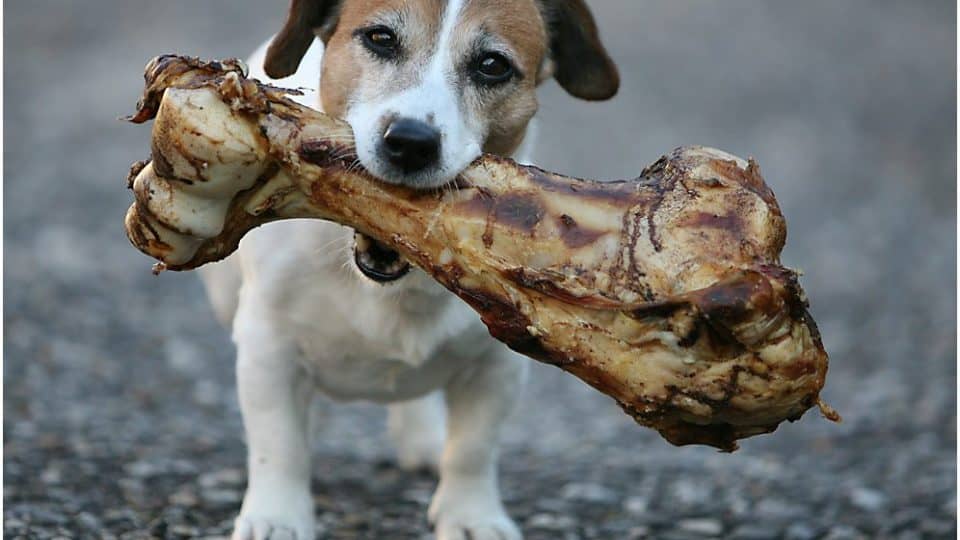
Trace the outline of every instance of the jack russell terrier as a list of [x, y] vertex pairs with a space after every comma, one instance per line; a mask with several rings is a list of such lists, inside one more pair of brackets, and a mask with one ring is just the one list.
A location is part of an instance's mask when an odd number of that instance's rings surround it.
[[[427, 513], [439, 540], [517, 540], [522, 534], [501, 503], [496, 472], [498, 434], [524, 383], [529, 360], [519, 359], [493, 340], [472, 310], [390, 249], [343, 226], [317, 221], [302, 220], [273, 223], [248, 234], [235, 255], [201, 272], [216, 315], [231, 329], [237, 349], [237, 385], [248, 447], [248, 486], [233, 534], [234, 540], [315, 538], [314, 510], [311, 493], [309, 403], [318, 389], [337, 399], [390, 403], [388, 425], [402, 467], [436, 466], [441, 478]], [[584, 0], [293, 0], [283, 29], [250, 58], [251, 77], [277, 79], [280, 86], [319, 89], [301, 101], [349, 122], [354, 129], [359, 164], [384, 182], [434, 190], [448, 184], [483, 151], [525, 160], [531, 137], [529, 124], [537, 109], [536, 87], [552, 76], [573, 97], [602, 101], [617, 94], [619, 73], [599, 40], [596, 25]]]

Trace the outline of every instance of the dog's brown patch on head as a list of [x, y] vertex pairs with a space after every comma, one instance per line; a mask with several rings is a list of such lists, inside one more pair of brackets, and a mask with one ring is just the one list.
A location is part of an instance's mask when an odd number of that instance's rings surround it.
[[[421, 69], [426, 65], [433, 50], [440, 28], [445, 0], [346, 0], [341, 9], [339, 23], [326, 48], [321, 81], [321, 93], [324, 110], [334, 116], [343, 117], [350, 102], [373, 99], [381, 99], [386, 95], [400, 92], [417, 82]], [[360, 43], [356, 35], [356, 31], [379, 24], [389, 27], [396, 32], [403, 51], [401, 62], [391, 63], [374, 58]]]
[[537, 111], [536, 87], [538, 83], [538, 73], [547, 51], [547, 41], [546, 28], [540, 12], [533, 0], [468, 0], [462, 11], [457, 29], [458, 41], [456, 48], [463, 54], [480, 43], [486, 42], [496, 47], [502, 46], [510, 52], [510, 58], [520, 75], [502, 91], [467, 93], [466, 105], [475, 109], [474, 113], [480, 118], [490, 119], [483, 147], [485, 152], [501, 155], [511, 155], [521, 144], [529, 121]]

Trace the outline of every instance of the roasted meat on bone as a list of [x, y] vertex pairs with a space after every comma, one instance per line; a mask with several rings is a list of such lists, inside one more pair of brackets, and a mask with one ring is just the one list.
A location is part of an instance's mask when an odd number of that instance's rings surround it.
[[516, 351], [568, 371], [614, 399], [639, 422], [656, 429], [673, 444], [705, 444], [732, 451], [738, 439], [774, 430], [782, 420], [795, 420], [815, 404], [831, 419], [837, 415], [818, 400], [827, 370], [827, 358], [795, 273], [778, 263], [786, 235], [784, 219], [756, 164], [704, 146], [681, 148], [653, 163], [635, 180], [607, 183], [567, 178], [490, 155], [481, 157], [444, 189], [419, 191], [378, 181], [358, 166], [350, 126], [293, 102], [285, 91], [246, 78], [243, 65], [236, 61], [204, 62], [190, 58], [164, 55], [147, 65], [145, 91], [132, 122], [154, 119], [151, 161], [134, 164], [129, 179], [136, 198], [125, 219], [131, 243], [172, 270], [188, 270], [231, 254], [247, 230], [284, 218], [319, 218], [349, 226], [392, 248], [476, 309], [492, 335]]

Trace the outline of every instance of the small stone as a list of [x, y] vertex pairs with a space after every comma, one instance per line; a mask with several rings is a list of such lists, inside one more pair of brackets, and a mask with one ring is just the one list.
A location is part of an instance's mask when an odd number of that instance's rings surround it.
[[955, 517], [957, 514], [957, 500], [955, 496], [949, 499], [944, 503], [942, 507], [942, 511], [947, 515]]
[[51, 525], [61, 525], [67, 523], [67, 518], [59, 512], [50, 510], [43, 507], [35, 507], [30, 510], [30, 520], [31, 524], [37, 523]]
[[649, 506], [649, 501], [646, 497], [632, 496], [624, 500], [623, 505], [624, 510], [629, 513], [635, 515], [642, 515], [647, 513]]
[[104, 515], [104, 519], [109, 522], [120, 522], [125, 521], [134, 522], [134, 523], [139, 521], [137, 514], [132, 509], [126, 508], [115, 508], [113, 509], [108, 509]]
[[723, 524], [718, 520], [707, 518], [692, 518], [680, 520], [677, 524], [678, 529], [683, 531], [705, 536], [715, 536], [720, 535], [723, 531]]
[[786, 530], [784, 534], [784, 540], [814, 540], [817, 536], [817, 530], [813, 527], [805, 523], [792, 523]]
[[599, 484], [585, 483], [571, 483], [564, 486], [561, 492], [561, 496], [565, 499], [592, 503], [610, 503], [617, 500], [617, 495], [611, 490]]
[[246, 477], [245, 473], [240, 469], [223, 469], [201, 475], [198, 480], [199, 485], [204, 488], [208, 488], [226, 485], [238, 486], [243, 484]]
[[564, 515], [557, 515], [546, 513], [538, 513], [528, 518], [526, 525], [531, 528], [545, 529], [558, 531], [571, 528], [576, 526], [576, 522], [572, 517]]
[[805, 507], [796, 504], [792, 504], [780, 499], [764, 498], [756, 503], [753, 513], [758, 517], [772, 521], [783, 521], [792, 518], [796, 518], [805, 513]]
[[550, 513], [564, 514], [568, 512], [571, 504], [570, 502], [559, 498], [546, 498], [536, 501], [536, 506], [538, 510]]
[[885, 518], [886, 525], [894, 530], [901, 529], [915, 529], [917, 524], [927, 513], [924, 508], [914, 507], [909, 507], [903, 509], [897, 510]]
[[865, 537], [861, 531], [853, 527], [843, 525], [839, 525], [830, 529], [826, 535], [822, 540], [865, 540]]
[[657, 534], [657, 540], [703, 540], [707, 538], [699, 534], [680, 530], [678, 529], [674, 529], [672, 530], [668, 530]]
[[651, 532], [649, 527], [643, 526], [634, 526], [628, 530], [626, 536], [627, 540], [643, 540], [649, 538]]
[[750, 509], [750, 502], [746, 498], [739, 496], [734, 496], [729, 499], [728, 506], [729, 513], [735, 516], [741, 516], [747, 513]]
[[730, 540], [767, 540], [778, 537], [780, 530], [779, 526], [770, 525], [746, 524], [740, 526], [733, 530], [727, 538]]
[[431, 497], [431, 493], [428, 489], [412, 488], [403, 492], [403, 499], [407, 501], [414, 502], [423, 505], [429, 504]]
[[191, 507], [197, 505], [199, 501], [197, 496], [193, 490], [188, 487], [184, 487], [169, 496], [168, 500], [171, 505]]
[[884, 508], [887, 504], [887, 496], [880, 492], [872, 489], [862, 488], [855, 488], [850, 492], [849, 497], [852, 504], [859, 509], [868, 512], [876, 512]]
[[168, 533], [173, 535], [186, 537], [189, 538], [196, 538], [199, 534], [199, 529], [193, 526], [182, 524], [177, 524], [169, 527], [168, 529]]
[[237, 504], [241, 499], [241, 495], [239, 491], [230, 489], [206, 489], [201, 491], [200, 496], [205, 503], [223, 506]]
[[147, 461], [138, 461], [124, 465], [124, 470], [128, 475], [140, 478], [155, 476], [163, 473], [162, 468], [151, 462]]
[[709, 485], [705, 483], [682, 478], [675, 481], [669, 488], [669, 492], [673, 499], [682, 505], [687, 506], [700, 506], [707, 503], [711, 496], [711, 490]]
[[41, 474], [41, 481], [47, 484], [57, 484], [61, 483], [62, 479], [61, 471], [59, 467], [55, 465], [51, 465], [46, 468]]
[[100, 522], [98, 518], [92, 514], [85, 512], [81, 512], [76, 516], [76, 520], [84, 527], [89, 530], [96, 531], [100, 529]]
[[920, 523], [920, 530], [930, 535], [936, 537], [955, 537], [957, 529], [956, 522], [934, 519], [927, 519]]

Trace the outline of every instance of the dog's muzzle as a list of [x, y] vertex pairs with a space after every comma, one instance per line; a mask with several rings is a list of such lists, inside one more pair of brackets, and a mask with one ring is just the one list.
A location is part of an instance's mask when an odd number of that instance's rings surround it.
[[357, 267], [364, 276], [377, 283], [388, 283], [398, 280], [406, 275], [410, 269], [410, 264], [400, 256], [400, 254], [377, 241], [359, 232], [355, 232], [354, 260]]

